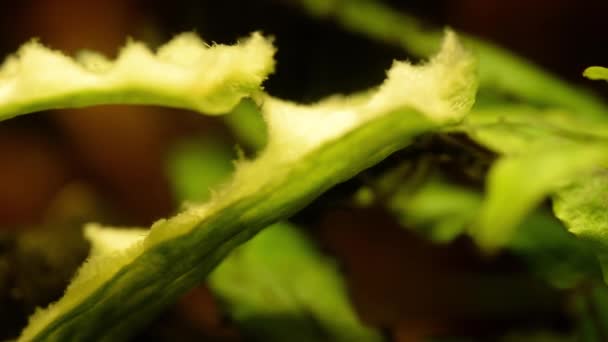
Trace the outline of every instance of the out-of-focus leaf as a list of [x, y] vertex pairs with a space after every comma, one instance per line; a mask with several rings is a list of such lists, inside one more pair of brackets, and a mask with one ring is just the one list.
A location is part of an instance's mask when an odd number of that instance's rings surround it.
[[591, 289], [590, 300], [593, 306], [593, 311], [597, 321], [598, 325], [598, 329], [602, 332], [602, 336], [608, 336], [608, 288], [603, 284], [595, 284]]
[[520, 155], [506, 156], [498, 160], [491, 168], [486, 183], [486, 197], [473, 235], [482, 248], [493, 250], [507, 244], [518, 224], [525, 216], [541, 203], [544, 198], [559, 188], [580, 177], [585, 177], [595, 168], [608, 160], [608, 146], [601, 144], [591, 144], [585, 145], [564, 143], [536, 146], [530, 146], [528, 151]]
[[234, 134], [240, 144], [254, 151], [260, 151], [266, 145], [267, 137], [267, 129], [260, 109], [256, 103], [248, 99], [245, 99], [234, 108], [232, 112], [222, 117]]
[[212, 289], [224, 302], [232, 316], [248, 335], [264, 341], [378, 341], [382, 338], [378, 333], [360, 323], [349, 301], [346, 289], [336, 266], [329, 258], [320, 254], [304, 234], [289, 224], [281, 223], [267, 228], [250, 241], [232, 252], [210, 276], [209, 281]]
[[[526, 262], [531, 271], [537, 274], [558, 288], [573, 288], [583, 281], [601, 278], [601, 270], [595, 257], [585, 244], [570, 233], [553, 217], [540, 209], [526, 216], [519, 224], [510, 241], [503, 246], [504, 250], [516, 255]], [[478, 239], [475, 235], [478, 231], [469, 229], [475, 224], [484, 200], [482, 194], [470, 189], [449, 183], [438, 178], [433, 178], [428, 182], [415, 189], [400, 189], [388, 202], [390, 209], [399, 219], [405, 227], [418, 231], [435, 241], [446, 243], [461, 235], [468, 234], [474, 239]]]
[[482, 201], [481, 195], [465, 188], [442, 181], [434, 179], [410, 193], [405, 189], [397, 193], [390, 199], [389, 206], [404, 226], [411, 227], [422, 230], [433, 240], [439, 242], [449, 242], [465, 231], [475, 219]]
[[543, 144], [548, 145], [574, 141], [585, 143], [608, 138], [608, 118], [597, 119], [582, 117], [571, 112], [560, 109], [540, 109], [526, 105], [501, 104], [481, 107], [477, 106], [470, 114], [462, 125], [453, 128], [454, 131], [464, 133], [478, 143], [502, 155], [516, 155], [524, 153], [533, 145]]
[[490, 250], [499, 248], [508, 242], [519, 222], [551, 193], [569, 182], [586, 175], [596, 167], [608, 161], [608, 120], [598, 120], [578, 117], [572, 113], [561, 110], [541, 110], [526, 106], [496, 106], [473, 111], [466, 122], [453, 129], [464, 133], [481, 145], [502, 155], [491, 167], [486, 180], [486, 197], [473, 235], [482, 247]]
[[168, 169], [169, 177], [172, 183], [176, 198], [190, 202], [202, 202], [208, 199], [211, 194], [211, 188], [229, 179], [230, 174], [234, 171], [234, 166], [233, 161], [236, 157], [230, 147], [218, 140], [208, 139], [198, 139], [185, 141], [176, 145], [172, 150], [169, 156], [168, 165]]
[[591, 66], [593, 67], [589, 67], [584, 71], [583, 75], [588, 78], [592, 80], [604, 80], [608, 81], [608, 68], [601, 67], [597, 66]]
[[601, 279], [601, 269], [594, 254], [588, 249], [586, 244], [565, 229], [556, 218], [543, 210], [538, 210], [527, 216], [516, 230], [511, 240], [505, 249], [523, 259], [531, 270], [549, 282], [558, 289], [571, 289], [587, 281]]
[[573, 184], [559, 190], [554, 197], [554, 210], [557, 217], [562, 220], [571, 232], [590, 244], [590, 246], [595, 252], [598, 257], [604, 273], [605, 280], [608, 284], [608, 175], [605, 170], [600, 170], [593, 174], [578, 180]]
[[583, 288], [578, 291], [573, 298], [572, 305], [573, 314], [576, 315], [576, 322], [575, 327], [578, 341], [601, 342], [605, 341], [608, 336], [608, 323], [607, 318], [608, 310], [608, 289], [604, 283], [590, 282]]

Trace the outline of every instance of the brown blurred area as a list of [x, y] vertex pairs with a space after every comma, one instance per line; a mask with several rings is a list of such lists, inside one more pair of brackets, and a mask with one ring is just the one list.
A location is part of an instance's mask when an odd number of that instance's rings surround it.
[[[94, 49], [113, 57], [128, 37], [146, 40], [154, 45], [181, 31], [196, 30], [212, 41], [229, 42], [258, 28], [275, 36], [279, 48], [277, 73], [268, 82], [267, 88], [271, 93], [300, 100], [310, 100], [328, 93], [366, 87], [379, 81], [392, 59], [406, 56], [401, 51], [356, 37], [327, 22], [316, 23], [294, 9], [272, 0], [213, 1], [59, 0], [27, 0], [23, 1], [0, 1], [0, 49], [7, 54], [32, 37], [37, 37], [45, 44], [71, 54], [82, 48]], [[177, 208], [165, 172], [166, 154], [172, 143], [186, 135], [200, 135], [225, 130], [215, 121], [184, 111], [147, 107], [103, 106], [87, 109], [53, 111], [25, 116], [0, 123], [0, 230], [17, 232], [47, 222], [63, 190], [72, 184], [86, 184], [85, 189], [105, 209], [96, 219], [119, 225], [148, 225], [154, 220], [171, 214]], [[552, 302], [552, 292], [540, 297], [539, 302], [524, 302], [528, 290], [541, 291], [543, 287], [528, 279], [514, 279], [512, 297], [503, 300], [522, 304], [497, 313], [488, 308], [473, 312], [464, 310], [471, 301], [483, 302], [474, 284], [494, 284], [497, 279], [471, 277], [470, 274], [513, 267], [508, 261], [484, 264], [469, 245], [460, 243], [445, 250], [431, 245], [395, 227], [394, 223], [378, 212], [356, 213], [339, 211], [325, 215], [316, 232], [324, 247], [343, 263], [361, 317], [387, 330], [398, 341], [417, 341], [435, 332], [461, 330], [484, 321], [484, 316], [494, 314], [496, 329], [500, 329], [500, 319], [510, 323], [517, 312], [526, 311], [535, 316], [558, 310], [562, 303]], [[607, 1], [532, 0], [445, 0], [436, 2], [418, 1], [388, 1], [396, 8], [403, 8], [440, 25], [447, 24], [498, 42], [575, 82], [584, 67], [593, 64], [608, 64]], [[202, 336], [212, 340], [236, 340], [239, 334], [227, 326], [207, 289], [201, 288], [193, 291], [158, 320], [141, 340], [160, 340], [171, 334], [162, 327], [165, 322], [179, 327], [182, 340], [196, 340]], [[490, 298], [500, 297], [500, 293], [489, 293]]]
[[[168, 119], [160, 109], [135, 107], [104, 106], [88, 109], [64, 110], [41, 114], [49, 117], [55, 131], [67, 147], [64, 153], [69, 153], [80, 170], [72, 172], [72, 177], [64, 177], [46, 185], [56, 191], [61, 186], [79, 177], [88, 177], [99, 184], [97, 188], [115, 204], [127, 221], [138, 224], [148, 224], [157, 218], [168, 214], [173, 207], [167, 181], [162, 169], [164, 148], [168, 135]], [[36, 37], [53, 48], [72, 54], [83, 48], [99, 51], [109, 56], [115, 55], [118, 47], [123, 45], [127, 36], [142, 36], [138, 31], [145, 27], [144, 19], [135, 2], [121, 1], [101, 1], [51, 0], [47, 1], [29, 1], [13, 12], [16, 27], [20, 27], [18, 41], [24, 41], [32, 37]], [[2, 177], [3, 181], [23, 185], [21, 196], [12, 197], [12, 203], [18, 203], [21, 198], [27, 203], [27, 195], [39, 190], [51, 193], [51, 189], [28, 187], [18, 180], [23, 176], [17, 171], [12, 177]], [[46, 205], [42, 201], [36, 209], [20, 216], [12, 215], [13, 223], [32, 222]], [[51, 201], [53, 196], [46, 196], [47, 201]], [[1, 212], [0, 216], [8, 216], [8, 213]]]

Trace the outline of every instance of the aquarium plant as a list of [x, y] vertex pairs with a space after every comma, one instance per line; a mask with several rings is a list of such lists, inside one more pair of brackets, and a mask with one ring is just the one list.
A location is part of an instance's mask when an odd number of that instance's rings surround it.
[[[93, 248], [60, 300], [35, 312], [19, 337], [20, 341], [123, 340], [138, 332], [156, 315], [190, 289], [206, 280], [236, 323], [251, 335], [266, 340], [295, 340], [376, 341], [384, 339], [380, 331], [361, 322], [353, 308], [336, 262], [319, 251], [309, 237], [287, 220], [320, 195], [402, 149], [418, 148], [424, 157], [408, 159], [381, 172], [351, 196], [356, 206], [381, 205], [406, 227], [441, 245], [467, 235], [486, 256], [506, 249], [528, 261], [533, 271], [557, 288], [572, 288], [583, 282], [594, 284], [592, 310], [606, 319], [608, 314], [601, 272], [608, 272], [608, 223], [606, 193], [608, 182], [608, 106], [588, 91], [569, 84], [495, 45], [449, 30], [424, 30], [417, 20], [391, 10], [376, 1], [298, 1], [298, 5], [320, 20], [334, 20], [350, 30], [406, 49], [424, 60], [419, 63], [395, 60], [382, 83], [369, 90], [347, 95], [338, 94], [309, 105], [278, 99], [264, 90], [263, 83], [273, 73], [275, 48], [270, 37], [257, 31], [233, 45], [207, 44], [194, 33], [182, 33], [154, 51], [141, 42], [129, 41], [114, 61], [91, 51], [72, 58], [32, 40], [7, 59], [0, 70], [0, 116], [2, 120], [47, 109], [83, 107], [104, 104], [144, 104], [179, 108], [221, 117], [250, 154], [220, 148], [187, 146], [174, 155], [170, 170], [175, 190], [185, 202], [180, 213], [145, 227], [124, 229], [91, 223], [82, 230]], [[433, 154], [426, 149], [433, 138], [445, 141], [474, 158], [461, 169], [485, 183], [483, 190], [458, 184], [433, 168]], [[605, 319], [587, 319], [579, 333], [599, 338], [608, 331]], [[259, 323], [256, 316], [282, 314], [297, 318], [283, 325]], [[607, 69], [592, 66], [583, 74], [590, 79], [608, 80]], [[568, 260], [551, 256], [554, 249], [570, 255]], [[269, 300], [264, 293], [275, 293]]]

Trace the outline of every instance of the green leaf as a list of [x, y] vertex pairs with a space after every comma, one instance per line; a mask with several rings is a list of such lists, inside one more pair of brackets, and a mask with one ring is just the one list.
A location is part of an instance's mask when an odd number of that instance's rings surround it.
[[542, 200], [556, 190], [580, 177], [584, 177], [599, 165], [606, 163], [608, 156], [608, 144], [590, 144], [584, 145], [572, 143], [540, 144], [536, 146], [529, 146], [529, 150], [521, 154], [502, 157], [491, 167], [486, 184], [487, 196], [482, 207], [478, 223], [473, 234], [482, 248], [492, 250], [499, 248], [509, 241], [518, 225], [525, 216], [540, 204]]
[[600, 141], [608, 139], [608, 118], [590, 118], [577, 115], [572, 112], [561, 109], [540, 109], [527, 105], [502, 104], [481, 108], [477, 107], [467, 117], [463, 124], [452, 128], [457, 132], [465, 133], [479, 144], [502, 155], [514, 155], [524, 153], [533, 145], [546, 144], [561, 144], [574, 141], [581, 143]]
[[392, 212], [396, 214], [402, 224], [407, 227], [412, 227], [418, 230], [422, 230], [433, 240], [437, 242], [449, 242], [466, 231], [475, 219], [482, 201], [481, 195], [465, 188], [434, 178], [418, 189], [413, 190], [405, 188], [399, 191], [390, 199], [389, 206]]
[[608, 69], [603, 67], [595, 66], [591, 66], [593, 67], [589, 67], [583, 72], [583, 76], [588, 78], [592, 80], [608, 80]]
[[254, 151], [261, 151], [266, 144], [268, 138], [266, 125], [257, 104], [253, 101], [245, 99], [228, 114], [222, 117], [224, 121], [232, 131], [240, 144]]
[[301, 106], [269, 97], [264, 98], [263, 111], [268, 127], [268, 143], [256, 160], [239, 162], [231, 181], [219, 189], [209, 202], [189, 208], [172, 218], [156, 222], [144, 238], [125, 249], [91, 258], [80, 270], [62, 299], [45, 310], [36, 313], [21, 336], [20, 340], [113, 340], [125, 338], [180, 295], [201, 281], [230, 251], [250, 238], [263, 228], [294, 213], [330, 187], [347, 179], [410, 143], [415, 136], [462, 120], [473, 104], [476, 87], [475, 60], [458, 42], [454, 34], [449, 33], [439, 54], [426, 65], [415, 67], [407, 63], [396, 62], [383, 85], [367, 96], [354, 98], [334, 97], [311, 106]]
[[27, 113], [55, 108], [80, 107], [104, 104], [125, 104], [158, 105], [189, 109], [208, 114], [221, 114], [230, 110], [243, 98], [259, 90], [262, 82], [274, 68], [273, 57], [275, 50], [270, 41], [256, 33], [234, 46], [217, 45], [208, 46], [194, 34], [186, 33], [176, 37], [153, 53], [142, 43], [130, 42], [121, 51], [116, 61], [111, 62], [101, 55], [92, 52], [84, 53], [75, 61], [58, 52], [46, 48], [34, 41], [24, 45], [15, 55], [8, 58], [0, 69], [0, 120]]
[[602, 283], [595, 282], [587, 284], [585, 288], [574, 295], [572, 299], [572, 308], [577, 317], [575, 327], [579, 341], [587, 341], [592, 342], [601, 341], [605, 341], [608, 334], [607, 312], [608, 288]]
[[502, 155], [491, 167], [486, 179], [486, 197], [482, 206], [479, 219], [472, 234], [483, 249], [493, 250], [499, 248], [507, 243], [520, 222], [551, 193], [579, 177], [585, 176], [596, 167], [605, 163], [608, 151], [608, 126], [605, 120], [598, 120], [578, 117], [562, 110], [541, 110], [526, 106], [495, 106], [479, 110], [474, 110], [464, 123], [450, 129], [465, 133], [478, 143]]
[[200, 203], [209, 199], [211, 195], [211, 189], [219, 184], [228, 180], [230, 175], [234, 170], [234, 166], [232, 162], [235, 156], [232, 150], [228, 146], [217, 140], [208, 138], [204, 139], [194, 139], [181, 142], [172, 148], [169, 155], [168, 166], [168, 170], [169, 178], [172, 183], [176, 198], [190, 202], [196, 202]]
[[598, 330], [601, 331], [601, 336], [608, 336], [608, 288], [602, 283], [596, 283], [591, 290], [590, 298], [591, 304], [593, 308], [598, 326]]
[[574, 289], [589, 282], [601, 279], [601, 269], [594, 255], [587, 247], [585, 243], [567, 231], [555, 217], [545, 210], [537, 210], [531, 214], [522, 222], [509, 243], [505, 248], [525, 261], [531, 271], [545, 279], [555, 287], [561, 289]]
[[[520, 222], [511, 239], [503, 248], [525, 261], [531, 271], [549, 282], [557, 288], [564, 289], [574, 288], [584, 281], [601, 278], [601, 271], [595, 257], [584, 243], [566, 231], [559, 221], [544, 211], [536, 210]], [[467, 234], [477, 241], [476, 231], [469, 229], [475, 224], [484, 200], [482, 194], [468, 188], [449, 183], [437, 177], [433, 177], [427, 182], [414, 189], [402, 186], [388, 202], [389, 207], [405, 227], [419, 232], [436, 242], [443, 243], [452, 242], [456, 237]]]
[[606, 195], [608, 187], [608, 176], [605, 170], [600, 170], [592, 175], [579, 179], [574, 183], [558, 191], [555, 195], [553, 200], [554, 210], [557, 217], [568, 227], [569, 231], [588, 243], [598, 257], [604, 273], [604, 279], [608, 284], [608, 203], [606, 200]]
[[361, 325], [349, 301], [346, 289], [336, 266], [331, 259], [320, 254], [304, 234], [293, 226], [282, 222], [267, 228], [250, 241], [233, 251], [210, 276], [209, 280], [212, 289], [224, 302], [232, 316], [248, 335], [258, 340], [269, 341], [381, 341], [381, 336], [373, 330]]

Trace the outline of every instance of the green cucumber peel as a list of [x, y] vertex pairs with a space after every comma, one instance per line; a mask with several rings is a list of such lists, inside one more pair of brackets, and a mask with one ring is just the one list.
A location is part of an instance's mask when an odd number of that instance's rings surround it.
[[0, 119], [4, 120], [19, 115], [48, 109], [78, 107], [108, 104], [157, 105], [187, 109], [208, 114], [222, 114], [234, 107], [241, 99], [261, 89], [261, 84], [274, 69], [274, 47], [270, 41], [257, 32], [233, 46], [219, 45], [209, 46], [193, 33], [185, 33], [177, 36], [154, 53], [142, 43], [131, 41], [121, 50], [116, 60], [112, 62], [102, 55], [92, 52], [83, 52], [74, 60], [35, 41], [23, 45], [15, 55], [8, 57], [0, 69]]
[[[378, 331], [365, 325], [358, 317], [349, 297], [348, 290], [337, 263], [332, 257], [323, 254], [311, 239], [299, 228], [287, 222], [279, 222], [264, 229], [252, 239], [231, 252], [209, 276], [207, 281], [214, 296], [218, 298], [224, 313], [229, 315], [246, 338], [267, 341], [315, 341], [329, 339], [333, 341], [382, 341], [382, 336]], [[191, 203], [208, 199], [211, 187], [227, 180], [233, 170], [230, 166], [235, 154], [227, 146], [211, 141], [200, 141], [196, 139], [178, 145], [168, 165], [173, 166], [170, 175], [177, 197]], [[93, 245], [93, 250], [122, 244], [132, 239], [141, 239], [136, 230], [115, 230], [110, 228], [88, 235]], [[252, 113], [260, 118], [262, 113]], [[117, 244], [113, 238], [119, 239]]]

